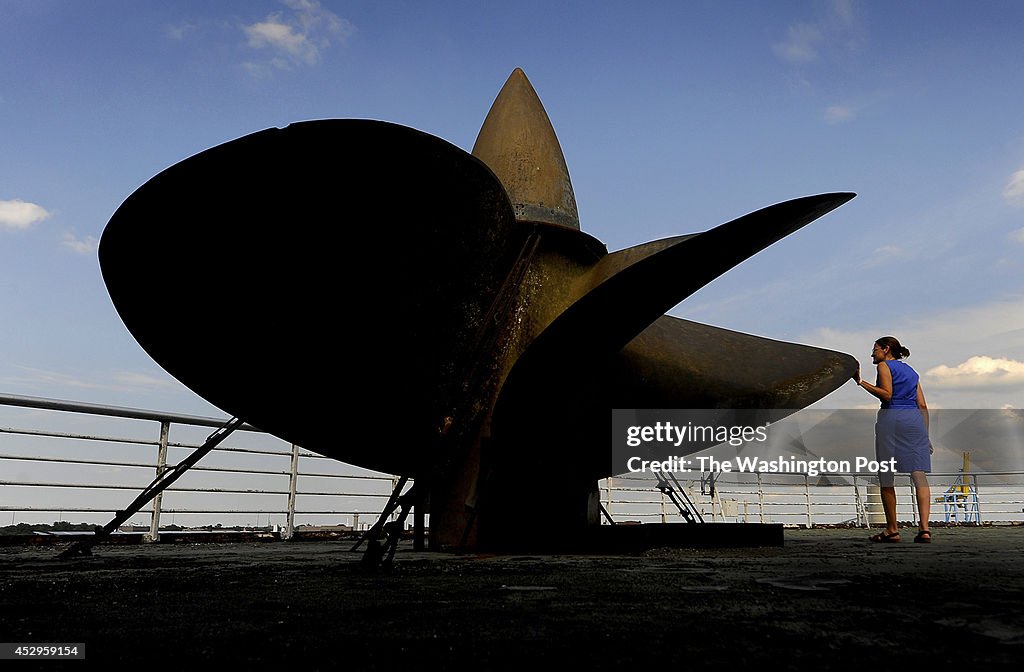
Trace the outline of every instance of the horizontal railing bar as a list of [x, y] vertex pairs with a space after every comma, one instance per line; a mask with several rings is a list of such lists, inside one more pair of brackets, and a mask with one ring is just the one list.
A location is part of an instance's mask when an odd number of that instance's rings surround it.
[[113, 437], [72, 433], [25, 429], [19, 429], [7, 427], [0, 427], [0, 433], [14, 434], [30, 436], [39, 436], [49, 438], [76, 439], [95, 441], [120, 443], [127, 445], [158, 445], [158, 441], [146, 439], [141, 439], [122, 437]]
[[[202, 488], [175, 488], [168, 488], [163, 492], [220, 493], [262, 495], [286, 495], [291, 494], [287, 491], [251, 490], [218, 489]], [[349, 492], [305, 492], [300, 490], [296, 492], [296, 496], [300, 497], [307, 496], [330, 496], [356, 498], [386, 498], [390, 497], [390, 493], [371, 493]]]
[[338, 478], [362, 480], [372, 480], [392, 482], [394, 479], [388, 476], [375, 476], [353, 475], [325, 474], [306, 472], [300, 472], [296, 472], [298, 476], [322, 477], [331, 478]]
[[[23, 513], [60, 513], [64, 512], [87, 513], [117, 513], [119, 509], [109, 508], [83, 508], [75, 507], [53, 508], [32, 508], [0, 506], [0, 511]], [[263, 514], [284, 515], [288, 512], [282, 510], [236, 510], [214, 509], [169, 509], [161, 507], [161, 514], [175, 514], [179, 515], [194, 514]], [[366, 514], [372, 516], [372, 512], [353, 510], [317, 510], [296, 512], [296, 515], [339, 515]], [[141, 516], [151, 515], [151, 510], [144, 509], [135, 514]]]
[[[141, 490], [146, 484], [128, 485], [93, 484], [77, 483], [31, 482], [22, 482], [0, 481], [0, 485], [32, 487], [40, 487], [82, 489], [134, 490]], [[244, 490], [234, 489], [169, 487], [162, 492], [188, 492], [211, 493], [246, 494], [288, 495], [288, 491]]]
[[[264, 514], [285, 515], [287, 511], [279, 510], [272, 511], [260, 510], [217, 510], [211, 509], [197, 510], [177, 510], [162, 508], [160, 513], [189, 514], [193, 513], [200, 514]], [[16, 508], [0, 507], [0, 511], [6, 511], [30, 513], [59, 513], [63, 512], [88, 513], [117, 513], [117, 509], [79, 508], [45, 509], [35, 508]], [[134, 515], [147, 516], [151, 515], [151, 510], [142, 510]], [[320, 515], [336, 515], [344, 512], [312, 512]]]
[[[276, 450], [245, 448], [234, 446], [220, 446], [211, 450], [211, 452], [220, 453], [239, 453], [269, 455], [283, 457], [290, 457], [290, 450]], [[188, 443], [182, 442], [172, 442], [168, 441], [168, 448], [189, 449], [199, 449], [203, 444]]]
[[[38, 461], [68, 464], [84, 464], [96, 466], [112, 466], [156, 469], [156, 465], [150, 464], [125, 463], [90, 460], [79, 460], [68, 458], [42, 458], [18, 456], [0, 456], [6, 459], [15, 460]], [[207, 471], [281, 476], [279, 475], [289, 475], [289, 471], [277, 471], [220, 467], [192, 466], [189, 471]]]
[[[239, 453], [271, 455], [277, 456], [290, 457], [290, 449], [277, 450], [246, 448], [231, 446], [223, 446], [213, 449], [213, 452], [232, 452]], [[334, 458], [305, 450], [301, 450], [297, 455], [301, 458], [308, 458], [325, 459], [338, 461]], [[173, 448], [199, 448], [202, 444], [179, 442], [168, 442], [168, 447]]]
[[[159, 441], [155, 440], [62, 432], [58, 432], [0, 427], [0, 433], [63, 439], [72, 439], [101, 442], [116, 443], [123, 445], [152, 446], [159, 445]], [[210, 452], [225, 452], [268, 455], [284, 457], [290, 457], [290, 450], [270, 450], [247, 448], [232, 446], [222, 446], [214, 449]], [[204, 445], [198, 443], [178, 442], [168, 442], [168, 447], [183, 449], [196, 449]], [[299, 454], [304, 457], [324, 457], [311, 453], [307, 455]]]
[[[28, 487], [38, 487], [80, 489], [137, 490], [143, 489], [144, 484], [130, 485], [98, 484], [47, 482], [0, 481], [0, 485]], [[289, 491], [257, 490], [252, 490], [209, 488], [169, 487], [164, 492], [220, 493], [229, 494], [268, 495], [289, 495]], [[330, 492], [309, 492], [297, 491], [296, 496], [326, 496], [349, 497], [381, 498], [390, 497], [389, 493]]]
[[[159, 445], [159, 441], [154, 440], [59, 432], [55, 432], [36, 430], [26, 430], [4, 427], [0, 427], [0, 433], [63, 439], [71, 439], [115, 443], [127, 446], [133, 445], [142, 446], [152, 446]], [[212, 449], [212, 452], [225, 452], [255, 454], [271, 455], [283, 457], [290, 457], [290, 451], [278, 450], [266, 450], [226, 446]], [[192, 449], [200, 448], [202, 444], [179, 442], [168, 442], [169, 448]]]
[[[229, 420], [209, 417], [170, 413], [141, 409], [119, 407], [55, 399], [14, 395], [0, 394], [0, 405], [70, 412], [133, 419], [150, 420], [160, 422], [166, 421], [175, 423], [218, 428], [224, 426]], [[248, 424], [243, 424], [237, 430], [263, 433], [263, 431]]]
[[152, 464], [138, 463], [129, 463], [79, 459], [11, 455], [0, 455], [0, 460], [34, 461], [43, 462], [50, 462], [64, 464], [84, 464], [98, 466], [142, 467], [155, 469], [156, 465]]
[[[76, 507], [54, 508], [16, 507], [0, 505], [0, 511], [21, 512], [44, 512], [48, 513], [71, 512], [87, 512], [110, 513], [115, 513], [120, 509], [108, 508], [84, 508]], [[148, 515], [150, 510], [141, 510], [138, 515]]]
[[335, 496], [358, 497], [363, 497], [386, 498], [391, 496], [391, 493], [343, 493], [320, 491], [302, 491], [300, 490], [296, 492], [297, 497], [310, 496]]
[[[171, 509], [161, 508], [161, 515], [168, 513], [182, 515], [196, 513], [222, 513], [226, 514], [230, 513], [239, 514], [286, 514], [287, 512], [283, 510], [268, 511], [264, 510], [239, 511], [217, 510], [191, 510]], [[376, 512], [372, 512], [353, 510], [314, 510], [310, 511], [296, 511], [296, 516], [317, 515], [349, 515], [356, 514], [373, 516]]]
[[[85, 460], [70, 458], [62, 458], [10, 455], [0, 455], [0, 460], [10, 460], [47, 462], [63, 464], [80, 464], [96, 466], [111, 466], [156, 469], [156, 464], [114, 462], [95, 460]], [[288, 475], [289, 471], [278, 471], [216, 467], [193, 466], [190, 471], [210, 471], [270, 475]], [[391, 482], [393, 478], [386, 476], [345, 475], [337, 474], [324, 474], [308, 472], [297, 472], [297, 476], [302, 476]]]
[[[38, 461], [73, 464], [89, 464], [99, 466], [119, 466], [156, 468], [155, 464], [113, 462], [101, 460], [84, 460], [72, 458], [62, 458], [4, 454], [0, 454], [0, 460]], [[299, 471], [296, 475], [303, 476], [337, 478], [341, 478], [361, 480], [392, 481], [392, 477], [386, 476], [349, 475], [341, 474], [327, 474]], [[243, 473], [280, 474], [288, 474], [288, 471], [263, 471], [244, 469]], [[192, 470], [203, 470], [231, 471], [233, 469], [227, 468], [203, 467], [197, 466]]]
[[[160, 441], [154, 440], [59, 432], [55, 432], [36, 430], [26, 430], [4, 427], [0, 427], [0, 433], [63, 439], [70, 439], [100, 442], [115, 443], [126, 446], [158, 446]], [[225, 446], [212, 449], [211, 452], [256, 454], [277, 456], [286, 458], [290, 456], [290, 451], [278, 450], [266, 450]], [[168, 447], [182, 449], [198, 449], [202, 444], [179, 442], [168, 442]]]
[[[802, 479], [805, 475], [812, 479], [824, 476], [833, 477], [856, 478], [861, 480], [875, 477], [871, 474], [866, 472], [821, 472], [814, 476], [803, 472], [764, 472], [735, 471], [729, 472], [716, 473], [714, 480], [716, 484], [723, 483], [754, 483], [759, 472], [763, 478], [793, 477]], [[968, 478], [1009, 475], [1022, 476], [1022, 471], [972, 471], [967, 473]], [[650, 476], [617, 476], [607, 477], [615, 482], [626, 481], [648, 482], [655, 483], [656, 479]], [[957, 477], [965, 475], [961, 471], [947, 472], [933, 471], [927, 473], [928, 477]], [[681, 481], [700, 482], [699, 472], [693, 471], [694, 476], [677, 476]], [[747, 480], [732, 480], [739, 475], [747, 476]], [[897, 477], [909, 478], [908, 474], [896, 473]], [[677, 475], [681, 472], [670, 472]]]

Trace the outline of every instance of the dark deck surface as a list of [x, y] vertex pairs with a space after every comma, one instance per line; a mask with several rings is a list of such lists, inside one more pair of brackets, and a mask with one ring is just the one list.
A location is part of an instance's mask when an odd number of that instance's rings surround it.
[[392, 571], [370, 574], [359, 571], [359, 554], [348, 553], [351, 542], [319, 542], [103, 546], [90, 558], [55, 561], [59, 547], [0, 547], [0, 642], [85, 642], [87, 661], [159, 664], [210, 661], [310, 669], [382, 670], [408, 666], [424, 669], [530, 669], [524, 666], [540, 660], [569, 661], [574, 668], [622, 669], [621, 665], [687, 665], [736, 671], [770, 663], [783, 669], [884, 669], [916, 662], [929, 669], [1017, 669], [1024, 660], [1024, 527], [937, 528], [933, 545], [911, 544], [914, 530], [908, 530], [900, 544], [870, 544], [860, 529], [786, 530], [784, 547], [747, 549], [657, 549], [634, 555], [442, 555], [399, 549]]

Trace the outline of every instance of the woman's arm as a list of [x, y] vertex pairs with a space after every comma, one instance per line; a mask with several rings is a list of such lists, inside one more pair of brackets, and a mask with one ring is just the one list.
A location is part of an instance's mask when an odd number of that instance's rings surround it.
[[[923, 390], [919, 382], [918, 384], [916, 394], [916, 403], [921, 412], [923, 419], [926, 432], [929, 430], [929, 414]], [[930, 443], [930, 439], [929, 438], [930, 451], [934, 453], [934, 450]]]
[[884, 402], [889, 402], [892, 397], [892, 378], [890, 369], [885, 361], [880, 361], [877, 366], [877, 370], [876, 385], [872, 385], [863, 379], [859, 380], [858, 385], [862, 387], [874, 396]]

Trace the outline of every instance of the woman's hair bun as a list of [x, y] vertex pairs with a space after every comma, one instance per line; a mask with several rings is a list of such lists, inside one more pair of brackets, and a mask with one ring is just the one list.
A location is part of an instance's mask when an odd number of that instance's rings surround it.
[[876, 343], [884, 348], [888, 348], [890, 352], [895, 359], [902, 359], [910, 356], [910, 350], [902, 345], [894, 336], [885, 336], [876, 340]]

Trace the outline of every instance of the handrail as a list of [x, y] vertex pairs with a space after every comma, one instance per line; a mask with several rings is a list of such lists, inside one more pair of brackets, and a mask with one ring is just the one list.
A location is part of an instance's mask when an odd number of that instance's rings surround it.
[[[817, 485], [812, 482], [815, 477], [800, 473], [770, 474], [731, 473], [717, 476], [715, 497], [702, 491], [698, 473], [678, 480], [709, 521], [787, 522], [811, 526], [835, 519], [870, 524], [881, 508], [871, 491], [872, 481], [863, 473], [827, 474], [851, 482]], [[194, 471], [231, 478], [238, 475], [278, 479], [288, 478], [288, 483], [260, 489], [242, 487], [230, 481], [218, 487], [173, 486], [165, 492], [187, 497], [205, 494], [221, 496], [287, 498], [281, 508], [268, 507], [264, 500], [257, 507], [163, 506], [156, 500], [151, 514], [151, 537], [159, 537], [159, 513], [194, 514], [276, 514], [288, 516], [285, 537], [293, 533], [295, 516], [334, 516], [340, 523], [360, 516], [357, 508], [333, 509], [317, 505], [316, 510], [302, 509], [302, 498], [336, 497], [368, 502], [368, 522], [372, 522], [376, 501], [389, 497], [397, 478], [391, 475], [320, 473], [301, 468], [310, 460], [332, 459], [291, 446], [279, 450], [221, 446], [215, 452], [290, 458], [288, 468], [210, 465], [193, 467]], [[138, 451], [162, 451], [153, 458], [134, 463], [123, 458], [91, 459], [67, 456], [17, 454], [10, 450], [0, 450], [0, 465], [18, 460], [29, 465], [42, 463], [158, 470], [165, 467], [159, 455], [166, 455], [166, 448], [194, 448], [197, 444], [169, 441], [165, 429], [168, 424], [219, 428], [223, 419], [52, 399], [0, 394], [0, 406], [7, 406], [158, 422], [162, 425], [159, 440], [40, 429], [0, 427], [0, 437], [6, 434], [62, 440], [110, 443], [138, 458]], [[602, 504], [614, 520], [634, 519], [682, 522], [682, 517], [651, 476], [625, 475], [603, 480], [599, 485]], [[971, 472], [979, 509], [976, 521], [1024, 522], [1024, 471]], [[80, 473], [75, 482], [63, 482], [37, 474], [11, 479], [7, 470], [0, 469], [0, 487], [7, 493], [34, 488], [62, 488], [84, 492], [136, 490], [145, 485], [107, 484], [92, 482]], [[2, 512], [112, 512], [117, 509], [91, 503], [71, 506], [10, 503], [8, 495], [0, 501]], [[917, 516], [905, 476], [897, 476], [899, 514], [904, 518]], [[928, 476], [935, 493], [961, 472], [933, 472]], [[932, 503], [932, 519], [950, 515], [943, 504]], [[252, 434], [266, 434], [245, 424], [239, 428]], [[1021, 485], [996, 482], [1013, 476]], [[344, 485], [337, 493], [328, 491], [333, 482]], [[366, 483], [356, 492], [347, 484]], [[315, 485], [305, 482], [316, 478]]]
[[[61, 431], [36, 428], [0, 427], [0, 435], [24, 436], [30, 441], [38, 438], [55, 439], [60, 445], [48, 445], [44, 454], [28, 454], [17, 449], [0, 451], [0, 464], [18, 462], [37, 471], [18, 478], [9, 477], [10, 470], [0, 468], [1, 511], [13, 513], [116, 513], [119, 507], [107, 507], [96, 502], [97, 495], [87, 494], [105, 490], [114, 493], [140, 490], [144, 484], [90, 482], [85, 475], [91, 467], [154, 470], [158, 474], [168, 466], [167, 448], [196, 448], [198, 444], [168, 441], [169, 426], [221, 427], [226, 420], [216, 418], [47, 398], [0, 394], [0, 406], [79, 414], [88, 416], [159, 422], [159, 438], [102, 435], [96, 432]], [[269, 500], [259, 500], [257, 507], [238, 506], [237, 502], [218, 507], [194, 501], [187, 506], [164, 507], [161, 494], [139, 514], [150, 515], [150, 538], [155, 541], [159, 536], [160, 513], [191, 514], [253, 514], [284, 515], [287, 521], [282, 537], [289, 538], [294, 532], [295, 515], [326, 515], [358, 525], [359, 509], [350, 508], [332, 509], [323, 507], [324, 498], [335, 497], [350, 502], [368, 502], [366, 513], [371, 523], [379, 499], [389, 497], [396, 477], [386, 474], [381, 475], [325, 473], [304, 469], [310, 459], [331, 459], [272, 438], [283, 445], [281, 450], [221, 445], [211, 452], [256, 456], [270, 456], [289, 461], [288, 467], [279, 469], [241, 464], [230, 466], [219, 464], [193, 466], [190, 471], [199, 473], [253, 476], [265, 479], [289, 479], [271, 487], [245, 488], [229, 482], [219, 487], [174, 486], [164, 491], [186, 497], [206, 495], [245, 498], [255, 495], [281, 502], [281, 507], [268, 506]], [[112, 444], [105, 450], [119, 450], [121, 456], [99, 457], [62, 454], [67, 441], [84, 441], [99, 444]], [[71, 505], [37, 501], [39, 488], [78, 491], [85, 501]], [[80, 468], [68, 481], [40, 471], [45, 464], [66, 465]], [[317, 497], [321, 503], [315, 510], [301, 509], [302, 497]], [[244, 423], [237, 430], [270, 436], [253, 426]], [[307, 479], [315, 479], [319, 486], [304, 490], [296, 485]], [[324, 488], [333, 482], [341, 484], [336, 493]], [[149, 459], [138, 455], [138, 451], [152, 451]], [[367, 484], [356, 488], [347, 487], [357, 483]]]

